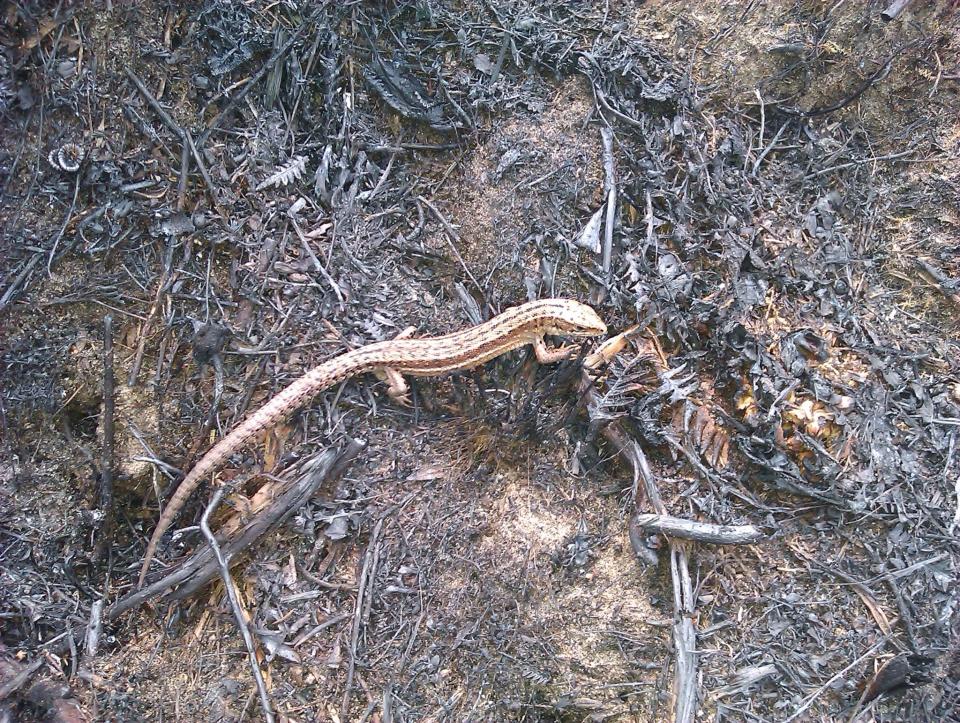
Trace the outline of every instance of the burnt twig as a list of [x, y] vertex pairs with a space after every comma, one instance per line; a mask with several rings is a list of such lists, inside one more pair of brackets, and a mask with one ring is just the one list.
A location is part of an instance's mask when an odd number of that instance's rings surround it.
[[174, 120], [160, 104], [143, 82], [129, 67], [125, 67], [124, 72], [133, 83], [144, 98], [157, 114], [165, 125], [177, 136], [181, 143], [181, 159], [178, 183], [177, 206], [178, 211], [183, 209], [185, 201], [186, 182], [189, 171], [189, 149], [187, 140], [187, 131]]
[[805, 111], [786, 108], [781, 109], [789, 115], [804, 117], [812, 117], [829, 114], [845, 107], [857, 100], [860, 96], [876, 83], [887, 77], [892, 69], [893, 61], [903, 52], [917, 45], [919, 41], [913, 41], [896, 50], [888, 56], [878, 69], [865, 80], [851, 93], [843, 99], [827, 106]]
[[[345, 687], [340, 710], [341, 721], [349, 719], [349, 704], [356, 664], [356, 654], [363, 611], [367, 600], [372, 596], [372, 585], [375, 579], [376, 567], [376, 561], [379, 557], [380, 538], [383, 522], [383, 516], [376, 523], [365, 555], [359, 583], [356, 604], [353, 616], [349, 652], [349, 662]], [[371, 589], [367, 590], [368, 584]]]
[[[76, 207], [79, 189], [81, 175], [77, 173], [74, 179], [74, 190], [71, 203], [64, 217], [63, 223], [54, 239], [48, 258], [47, 265], [47, 271], [50, 275], [52, 267], [57, 255], [57, 249]], [[63, 252], [65, 253], [70, 250], [67, 249]]]
[[88, 660], [93, 659], [96, 655], [98, 648], [100, 639], [103, 629], [103, 620], [104, 600], [101, 598], [92, 602], [86, 633], [84, 640], [84, 658]]
[[882, 20], [889, 22], [895, 19], [911, 4], [913, 0], [894, 0], [886, 9], [881, 12], [880, 16]]
[[291, 224], [313, 265], [314, 270], [318, 272], [326, 281], [336, 296], [339, 302], [341, 310], [345, 309], [346, 300], [339, 285], [327, 271], [316, 255], [308, 240], [301, 230], [299, 225], [294, 217], [291, 214], [288, 218]]
[[229, 100], [215, 117], [209, 122], [208, 126], [197, 138], [195, 144], [197, 148], [202, 148], [213, 131], [217, 128], [224, 118], [257, 84], [276, 64], [302, 36], [304, 32], [314, 18], [326, 7], [327, 3], [322, 3], [309, 18], [302, 23], [286, 43], [277, 50], [266, 62], [257, 73], [253, 75], [240, 91]]
[[825, 692], [838, 680], [843, 678], [851, 669], [860, 664], [882, 647], [888, 642], [889, 636], [883, 636], [872, 645], [861, 655], [831, 677], [819, 688], [807, 697], [795, 711], [789, 716], [783, 720], [783, 723], [788, 723], [800, 717], [813, 703], [817, 698]]
[[751, 176], [756, 177], [760, 167], [763, 161], [776, 145], [784, 131], [785, 131], [790, 122], [789, 120], [783, 123], [778, 130], [771, 141], [762, 151], [757, 157], [753, 165], [751, 172]]
[[[271, 505], [246, 523], [241, 532], [220, 548], [226, 560], [233, 562], [238, 559], [240, 554], [263, 536], [278, 527], [315, 494], [321, 485], [342, 475], [362, 448], [364, 444], [351, 439], [344, 448], [325, 450], [317, 459], [310, 470], [288, 486]], [[103, 623], [110, 623], [154, 598], [173, 600], [185, 598], [207, 584], [218, 575], [219, 567], [211, 549], [207, 546], [196, 552], [169, 575], [123, 597], [104, 611]], [[69, 629], [48, 643], [46, 651], [63, 656], [70, 648], [70, 639], [84, 635], [83, 625]], [[0, 688], [0, 701], [4, 696], [4, 692], [12, 681]]]
[[237, 625], [240, 631], [247, 649], [250, 664], [256, 684], [265, 719], [270, 723], [275, 720], [270, 699], [257, 657], [257, 653], [253, 637], [246, 622], [246, 616], [229, 569], [229, 558], [224, 555], [209, 525], [209, 517], [220, 504], [226, 491], [226, 487], [220, 487], [215, 493], [211, 501], [205, 509], [200, 521], [200, 528], [214, 554]]
[[144, 98], [157, 114], [167, 127], [177, 135], [182, 138], [183, 130], [181, 126], [171, 117], [138, 76], [129, 67], [125, 67], [124, 72], [137, 88]]
[[[223, 547], [227, 556], [232, 560], [266, 534], [280, 525], [309, 499], [325, 481], [335, 479], [342, 474], [364, 446], [356, 440], [350, 440], [346, 447], [338, 450], [330, 449], [324, 451], [312, 465], [310, 470], [277, 495], [276, 500], [252, 517], [237, 535], [233, 536]], [[217, 564], [208, 548], [194, 554], [172, 574], [145, 589], [149, 590], [158, 584], [165, 584], [152, 594], [156, 595], [178, 585], [177, 589], [167, 594], [170, 599], [184, 599], [203, 587], [217, 575]]]
[[113, 473], [115, 437], [114, 390], [115, 377], [114, 372], [114, 362], [112, 316], [108, 315], [103, 318], [104, 341], [103, 339], [103, 437], [101, 450], [99, 492], [99, 504], [101, 519], [98, 539], [94, 553], [94, 561], [100, 561], [112, 537], [113, 527]]
[[[674, 603], [673, 637], [676, 663], [673, 689], [674, 721], [678, 723], [688, 723], [693, 721], [697, 708], [697, 684], [696, 631], [693, 623], [696, 607], [696, 599], [689, 573], [688, 544], [668, 537], [671, 556], [671, 573], [673, 581]], [[667, 516], [667, 510], [661, 498], [645, 455], [637, 442], [628, 436], [616, 421], [603, 426], [602, 434], [633, 467], [633, 494], [636, 505], [641, 499], [639, 486], [642, 481], [646, 499], [659, 515]], [[585, 400], [589, 403], [596, 393], [588, 376], [584, 373]], [[643, 548], [636, 545], [635, 534], [631, 534], [631, 540], [638, 554], [644, 556]]]
[[188, 145], [185, 140], [186, 133], [182, 130], [181, 141], [182, 139], [180, 168], [177, 191], [177, 200], [174, 208], [179, 212], [184, 210], [186, 198], [186, 184], [190, 169], [190, 158]]
[[215, 189], [212, 180], [198, 151], [199, 140], [196, 144], [189, 131], [177, 123], [163, 108], [139, 77], [130, 68], [123, 68], [126, 74], [165, 124], [178, 138], [181, 144], [181, 160], [178, 184], [177, 210], [182, 211], [185, 204], [186, 181], [189, 174], [191, 154], [196, 163], [204, 182], [211, 194], [212, 200], [216, 202]]
[[674, 601], [673, 634], [676, 666], [673, 689], [674, 705], [673, 723], [690, 723], [694, 720], [697, 708], [697, 681], [696, 632], [693, 622], [695, 614], [696, 600], [689, 572], [689, 561], [687, 544], [671, 541], [671, 572]]
[[434, 215], [440, 222], [446, 232], [446, 239], [456, 259], [457, 259], [467, 276], [478, 290], [483, 298], [487, 298], [483, 288], [468, 268], [457, 248], [457, 243], [460, 243], [460, 237], [443, 215], [431, 202], [422, 196], [418, 196], [417, 200], [427, 206]]
[[176, 240], [171, 236], [168, 243], [168, 247], [165, 255], [164, 268], [157, 286], [157, 291], [146, 320], [143, 325], [137, 347], [128, 377], [127, 385], [131, 387], [136, 385], [145, 350], [146, 340], [151, 331], [154, 320], [160, 310], [162, 297], [164, 293], [179, 275], [179, 271], [173, 274], [173, 253]]
[[609, 126], [605, 126], [600, 129], [603, 146], [604, 188], [606, 196], [606, 209], [602, 266], [605, 279], [609, 283], [611, 276], [611, 262], [614, 224], [616, 212], [617, 188], [613, 143], [613, 131]]
[[212, 180], [194, 141], [190, 133], [184, 130], [184, 136], [187, 144], [200, 172], [205, 184], [210, 192], [212, 201], [216, 204], [217, 200], [215, 192], [215, 188]]
[[42, 257], [41, 253], [35, 253], [25, 264], [17, 276], [9, 285], [0, 298], [0, 313], [12, 302], [16, 295], [18, 289], [22, 286]]

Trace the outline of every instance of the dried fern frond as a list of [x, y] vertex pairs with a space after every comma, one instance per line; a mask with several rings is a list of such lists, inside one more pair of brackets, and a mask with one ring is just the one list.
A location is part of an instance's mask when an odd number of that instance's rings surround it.
[[286, 186], [302, 177], [306, 168], [307, 156], [294, 156], [291, 160], [258, 185], [255, 190], [260, 191], [268, 188], [280, 186]]
[[695, 372], [687, 372], [687, 362], [677, 367], [657, 370], [661, 383], [658, 393], [664, 397], [668, 397], [668, 403], [673, 404], [686, 399], [696, 392], [700, 385]]
[[653, 355], [641, 352], [625, 363], [618, 357], [611, 366], [606, 390], [602, 395], [597, 395], [589, 405], [589, 414], [592, 422], [609, 422], [623, 416], [639, 395], [648, 392], [657, 380], [656, 370], [657, 362]]
[[682, 404], [677, 406], [670, 425], [675, 435], [699, 453], [710, 466], [716, 469], [722, 469], [728, 465], [730, 440], [728, 433], [705, 405], [697, 404], [688, 399]]

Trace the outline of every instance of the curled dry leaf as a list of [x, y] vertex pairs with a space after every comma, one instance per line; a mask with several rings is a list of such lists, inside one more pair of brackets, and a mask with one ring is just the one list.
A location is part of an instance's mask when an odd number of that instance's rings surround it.
[[596, 254], [600, 252], [601, 248], [600, 234], [602, 226], [603, 217], [606, 207], [603, 206], [595, 212], [581, 231], [574, 239], [574, 244], [581, 247], [588, 249]]
[[307, 239], [313, 240], [326, 237], [333, 226], [333, 222], [324, 222], [315, 228], [308, 231], [304, 234]]
[[886, 693], [901, 690], [921, 684], [930, 680], [929, 670], [933, 660], [925, 656], [906, 653], [902, 653], [886, 661], [879, 667], [870, 679], [862, 684], [863, 692], [862, 696], [863, 703], [867, 703]]
[[821, 436], [833, 415], [821, 405], [813, 400], [807, 399], [785, 413], [786, 418], [802, 427], [806, 433], [812, 436]]
[[278, 657], [286, 660], [292, 663], [301, 663], [300, 657], [296, 651], [289, 645], [285, 642], [285, 637], [282, 633], [263, 630], [257, 630], [258, 637], [263, 644], [268, 653], [267, 658], [269, 660]]

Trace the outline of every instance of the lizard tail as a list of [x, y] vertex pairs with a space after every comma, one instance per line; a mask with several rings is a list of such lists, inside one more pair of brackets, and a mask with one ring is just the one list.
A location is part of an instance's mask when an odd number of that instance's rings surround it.
[[142, 588], [151, 562], [159, 545], [160, 540], [205, 476], [216, 471], [224, 461], [253, 437], [287, 417], [305, 401], [320, 391], [356, 372], [363, 371], [364, 367], [355, 363], [353, 356], [361, 356], [356, 352], [350, 352], [340, 357], [317, 366], [289, 386], [217, 443], [206, 453], [181, 482], [162, 513], [146, 548], [138, 579], [137, 588]]

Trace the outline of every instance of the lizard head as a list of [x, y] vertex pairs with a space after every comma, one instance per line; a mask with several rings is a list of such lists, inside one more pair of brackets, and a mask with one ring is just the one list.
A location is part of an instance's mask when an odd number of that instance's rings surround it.
[[573, 300], [564, 299], [555, 301], [551, 306], [551, 317], [547, 333], [563, 336], [596, 336], [607, 334], [607, 326], [592, 307]]

